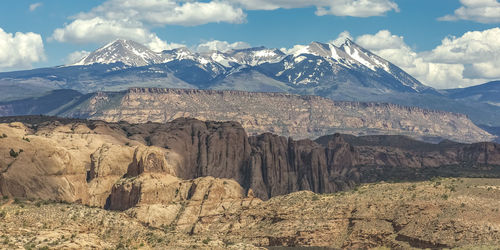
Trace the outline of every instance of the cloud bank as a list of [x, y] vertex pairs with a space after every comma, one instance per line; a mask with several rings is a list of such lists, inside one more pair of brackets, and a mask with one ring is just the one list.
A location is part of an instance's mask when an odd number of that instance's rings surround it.
[[440, 45], [429, 51], [417, 52], [405, 43], [403, 36], [394, 35], [389, 30], [382, 30], [374, 34], [366, 34], [357, 37], [355, 41], [361, 46], [390, 61], [403, 69], [425, 84], [437, 88], [447, 88], [464, 87], [473, 85], [500, 78], [500, 42], [500, 28], [493, 28], [488, 30], [478, 31], [471, 31], [466, 33], [459, 37], [447, 37], [442, 40]]
[[55, 30], [49, 40], [74, 43], [96, 43], [101, 44], [116, 39], [131, 39], [142, 43], [157, 51], [172, 48], [176, 46], [160, 39], [151, 29], [168, 25], [194, 26], [212, 23], [246, 23], [246, 10], [272, 10], [280, 8], [292, 9], [293, 8], [316, 7], [316, 15], [329, 15], [363, 17], [383, 15], [390, 11], [399, 11], [397, 4], [392, 0], [313, 0], [309, 1], [301, 0], [223, 0], [201, 1], [167, 0], [108, 0], [88, 12], [83, 12], [71, 17], [72, 21], [62, 27]]
[[251, 47], [248, 43], [244, 42], [238, 42], [230, 43], [226, 41], [212, 40], [213, 41], [208, 41], [200, 44], [195, 47], [197, 48], [195, 48], [197, 52], [207, 52], [215, 50], [225, 52], [234, 49], [243, 49]]
[[496, 0], [460, 0], [462, 6], [454, 11], [454, 14], [449, 15], [439, 18], [439, 20], [446, 21], [468, 20], [483, 23], [500, 23], [500, 3]]
[[42, 37], [38, 34], [30, 32], [26, 33], [17, 32], [14, 34], [5, 32], [1, 27], [0, 30], [0, 71], [15, 69], [24, 69], [31, 68], [33, 63], [45, 60], [46, 56], [45, 55]]

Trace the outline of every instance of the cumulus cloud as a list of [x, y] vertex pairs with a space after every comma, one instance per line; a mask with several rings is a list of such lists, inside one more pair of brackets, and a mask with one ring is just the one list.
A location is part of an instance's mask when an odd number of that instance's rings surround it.
[[352, 36], [351, 36], [350, 32], [346, 31], [344, 31], [339, 34], [339, 36], [334, 40], [330, 41], [330, 43], [335, 44], [333, 45], [339, 46], [343, 44], [348, 39], [353, 40]]
[[149, 46], [153, 50], [158, 51], [175, 48], [179, 46], [178, 44], [170, 44], [160, 39], [155, 33], [151, 32], [152, 27], [160, 27], [166, 25], [178, 25], [191, 26], [204, 24], [212, 22], [220, 22], [239, 23], [244, 22], [246, 16], [242, 9], [233, 6], [228, 3], [219, 1], [203, 2], [168, 0], [138, 0], [134, 1], [126, 0], [108, 0], [88, 12], [80, 13], [72, 17], [72, 21], [61, 28], [56, 29], [49, 39], [61, 42], [82, 43], [105, 43], [115, 39], [131, 39]]
[[78, 62], [82, 59], [90, 54], [91, 52], [83, 50], [81, 51], [75, 51], [69, 54], [66, 59], [65, 62], [67, 65], [76, 63], [77, 62]]
[[195, 49], [199, 52], [206, 52], [216, 50], [224, 52], [227, 51], [234, 49], [240, 49], [249, 48], [250, 46], [248, 43], [244, 42], [238, 42], [230, 43], [226, 41], [213, 40], [211, 41], [206, 42], [199, 44]]
[[368, 34], [357, 37], [356, 42], [361, 46], [388, 60], [397, 65], [427, 85], [438, 88], [452, 88], [469, 86], [500, 78], [500, 73], [498, 69], [500, 66], [500, 44], [497, 42], [500, 38], [500, 28], [494, 28], [489, 30], [468, 32], [459, 37], [448, 37], [442, 40], [440, 45], [430, 51], [417, 52], [405, 43], [403, 36], [397, 36], [386, 30], [382, 30], [374, 34]]
[[176, 47], [176, 44], [169, 44], [161, 39], [155, 34], [143, 27], [142, 23], [138, 22], [111, 20], [104, 19], [100, 17], [96, 17], [89, 19], [78, 19], [74, 21], [62, 28], [56, 29], [51, 37], [51, 39], [61, 42], [82, 43], [98, 43], [103, 44], [115, 39], [127, 39], [134, 40], [147, 46], [154, 51], [160, 51]]
[[303, 45], [297, 44], [299, 45], [294, 45], [293, 47], [289, 49], [285, 48], [282, 48], [280, 49], [283, 53], [288, 54], [292, 54], [301, 53], [299, 52], [307, 47], [307, 45]]
[[500, 78], [500, 50], [500, 29], [499, 27], [481, 31], [474, 31], [468, 32], [460, 37], [450, 37], [443, 39], [441, 44], [434, 49], [432, 51], [428, 57], [428, 60], [442, 63], [452, 63], [461, 62], [465, 68], [464, 76], [470, 78], [481, 77], [491, 79]]
[[35, 10], [43, 5], [41, 2], [37, 2], [37, 3], [30, 4], [29, 8], [30, 12], [36, 11]]
[[310, 6], [316, 7], [317, 11], [316, 12], [317, 15], [325, 15], [348, 16], [359, 17], [380, 16], [390, 11], [399, 11], [398, 6], [394, 1], [390, 0], [312, 0], [308, 1], [302, 0], [228, 0], [238, 4], [249, 10], [272, 10], [280, 8], [290, 9], [295, 8], [312, 7]]
[[32, 63], [45, 60], [45, 56], [44, 47], [41, 35], [31, 32], [25, 33], [17, 32], [14, 34], [5, 32], [1, 27], [0, 29], [0, 70], [5, 70], [20, 69], [31, 68]]
[[496, 23], [500, 22], [500, 3], [496, 0], [460, 0], [462, 6], [454, 11], [454, 14], [444, 16], [438, 19], [444, 21], [469, 20], [474, 21], [482, 23]]
[[127, 0], [109, 0], [93, 9], [89, 12], [76, 15], [76, 19], [88, 19], [96, 17], [102, 17], [109, 20], [133, 20], [147, 24], [158, 25], [179, 25], [192, 26], [215, 22], [219, 22], [240, 23], [244, 21], [246, 16], [241, 8], [235, 7], [229, 3], [218, 1], [203, 2], [171, 0], [137, 0], [133, 1]]

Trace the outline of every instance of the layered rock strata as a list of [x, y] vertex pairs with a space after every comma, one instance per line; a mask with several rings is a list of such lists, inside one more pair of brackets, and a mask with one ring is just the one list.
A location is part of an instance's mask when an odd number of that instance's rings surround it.
[[466, 115], [382, 103], [338, 102], [316, 96], [303, 96], [281, 93], [257, 93], [237, 91], [196, 90], [182, 89], [132, 88], [125, 92], [101, 92], [85, 96], [75, 104], [51, 113], [71, 117], [98, 119], [110, 122], [126, 121], [131, 123], [160, 122], [168, 122], [181, 117], [189, 117], [201, 120], [224, 121], [238, 121], [250, 135], [255, 135], [268, 132], [297, 139], [312, 138], [335, 133], [344, 133], [356, 135], [379, 134], [399, 134], [427, 140], [443, 138], [464, 142], [492, 141], [495, 137], [473, 124]]

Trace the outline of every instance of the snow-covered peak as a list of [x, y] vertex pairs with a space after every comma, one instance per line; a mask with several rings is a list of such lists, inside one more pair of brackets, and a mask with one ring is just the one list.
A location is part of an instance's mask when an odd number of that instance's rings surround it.
[[237, 50], [233, 50], [226, 53], [227, 55], [235, 60], [235, 62], [241, 65], [245, 65], [254, 66], [259, 65], [265, 63], [275, 63], [281, 61], [286, 55], [281, 51], [277, 49], [270, 49], [263, 47], [254, 47], [256, 48], [241, 49]]
[[134, 41], [128, 40], [118, 39], [96, 50], [73, 65], [89, 65], [97, 63], [102, 64], [110, 64], [120, 62], [129, 66], [143, 66], [155, 63], [159, 63], [161, 60], [160, 56], [155, 52], [143, 45]]
[[205, 63], [214, 62], [218, 63], [228, 68], [233, 66], [237, 61], [237, 60], [226, 53], [220, 51], [214, 50], [210, 51], [201, 53], [202, 58], [205, 60]]
[[350, 67], [354, 65], [363, 66], [373, 71], [377, 71], [377, 69], [381, 69], [390, 72], [389, 62], [364, 49], [356, 44], [351, 39], [346, 39], [344, 43], [338, 47], [332, 44], [326, 44], [318, 42], [313, 42], [306, 46], [295, 46], [300, 48], [290, 53], [296, 58], [302, 58], [306, 54], [318, 56], [326, 59], [327, 60], [332, 60], [347, 67]]
[[344, 44], [341, 45], [340, 48], [342, 50], [347, 54], [353, 59], [372, 70], [375, 71], [379, 68], [384, 70], [390, 73], [389, 62], [379, 57], [365, 49], [361, 47], [349, 39], [347, 38]]
[[186, 47], [183, 47], [179, 48], [170, 50], [166, 50], [161, 53], [162, 61], [163, 62], [169, 62], [175, 60], [195, 60], [198, 56], [193, 52], [187, 48]]

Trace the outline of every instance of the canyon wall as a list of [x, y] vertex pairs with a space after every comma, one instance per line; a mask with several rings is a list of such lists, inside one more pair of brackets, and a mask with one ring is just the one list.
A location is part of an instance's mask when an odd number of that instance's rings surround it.
[[0, 139], [0, 193], [4, 195], [64, 200], [102, 206], [110, 206], [119, 199], [113, 198], [112, 192], [123, 190], [115, 185], [122, 182], [130, 192], [122, 205], [112, 205], [123, 210], [139, 202], [140, 189], [134, 189], [130, 181], [117, 182], [125, 178], [134, 178], [142, 173], [162, 174], [185, 180], [191, 180], [207, 176], [235, 180], [246, 191], [262, 199], [302, 190], [309, 190], [320, 193], [327, 193], [349, 189], [360, 183], [382, 181], [423, 180], [438, 176], [500, 177], [500, 145], [493, 143], [462, 144], [446, 141], [439, 144], [431, 144], [413, 140], [403, 136], [371, 136], [357, 137], [338, 134], [322, 137], [315, 141], [309, 139], [297, 140], [267, 133], [248, 137], [242, 126], [235, 122], [208, 122], [192, 119], [180, 118], [168, 123], [129, 124], [125, 122], [111, 123], [95, 121], [55, 119], [43, 121], [44, 117], [1, 118], [6, 123], [0, 124], [0, 135], [8, 135]]
[[343, 133], [356, 135], [379, 134], [392, 134], [407, 135], [421, 139], [438, 141], [443, 138], [464, 142], [492, 141], [495, 137], [473, 124], [465, 115], [390, 104], [350, 102], [337, 102], [317, 96], [303, 96], [281, 93], [258, 93], [233, 91], [144, 88], [132, 88], [125, 92], [101, 92], [86, 96], [86, 100], [55, 113], [64, 116], [105, 120], [109, 122], [127, 121], [131, 123], [160, 122], [168, 122], [181, 117], [188, 117], [202, 120], [225, 121], [235, 121], [240, 123], [251, 136], [268, 132], [297, 139], [312, 138], [335, 133]]

